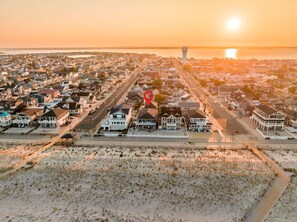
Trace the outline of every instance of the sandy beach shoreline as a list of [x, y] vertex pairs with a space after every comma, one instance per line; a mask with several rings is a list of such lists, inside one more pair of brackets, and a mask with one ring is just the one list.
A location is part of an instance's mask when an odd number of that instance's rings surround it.
[[0, 206], [1, 210], [0, 217], [2, 221], [18, 220], [29, 221], [169, 221], [240, 221], [262, 197], [275, 177], [274, 172], [251, 152], [247, 149], [235, 150], [210, 150], [190, 148], [158, 147], [106, 146], [80, 147], [68, 147], [54, 146], [44, 152], [32, 162], [33, 168], [27, 170], [22, 169], [13, 175], [1, 179], [0, 186]]

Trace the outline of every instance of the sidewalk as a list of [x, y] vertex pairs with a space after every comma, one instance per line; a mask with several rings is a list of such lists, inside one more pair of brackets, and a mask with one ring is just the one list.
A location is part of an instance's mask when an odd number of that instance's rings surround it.
[[142, 137], [161, 138], [189, 138], [189, 136], [187, 131], [184, 127], [183, 129], [177, 130], [156, 130], [152, 132], [145, 131], [129, 130], [127, 136], [128, 137]]

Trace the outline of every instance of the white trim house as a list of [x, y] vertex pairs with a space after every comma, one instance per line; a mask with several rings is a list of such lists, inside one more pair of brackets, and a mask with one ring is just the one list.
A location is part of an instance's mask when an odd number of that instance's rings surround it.
[[189, 131], [190, 130], [200, 132], [209, 132], [211, 129], [212, 124], [208, 119], [204, 113], [201, 112], [203, 111], [193, 110], [189, 110], [185, 112], [185, 115]]
[[11, 122], [11, 117], [10, 113], [6, 112], [0, 112], [0, 127], [8, 127], [10, 126], [12, 121]]
[[255, 106], [255, 108], [251, 117], [251, 118], [253, 121], [257, 126], [259, 128], [263, 130], [282, 130], [284, 129], [285, 115], [272, 107], [265, 105], [258, 105], [260, 106]]
[[67, 124], [70, 120], [70, 118], [69, 111], [59, 108], [55, 108], [45, 113], [40, 117], [39, 121], [40, 127], [47, 128], [54, 128], [63, 126]]
[[120, 104], [122, 105], [115, 106], [115, 107], [111, 109], [108, 119], [106, 120], [102, 126], [105, 131], [113, 131], [129, 129], [128, 128], [132, 115], [132, 107], [126, 104]]
[[162, 107], [161, 108], [161, 124], [159, 128], [167, 130], [174, 130], [181, 129], [182, 127], [182, 123], [183, 119], [181, 109], [178, 107], [168, 107], [164, 106]]
[[42, 115], [44, 110], [42, 109], [36, 109], [32, 108], [34, 109], [28, 109], [20, 113], [18, 113], [13, 121], [13, 126], [16, 127], [21, 127], [19, 128], [26, 127], [32, 127], [37, 125], [37, 122], [34, 121], [37, 120], [38, 117]]

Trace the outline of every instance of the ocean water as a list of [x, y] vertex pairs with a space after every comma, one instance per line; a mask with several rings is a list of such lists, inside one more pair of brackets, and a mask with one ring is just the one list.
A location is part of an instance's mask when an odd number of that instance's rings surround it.
[[[206, 59], [211, 59], [215, 57], [220, 58], [247, 59], [297, 59], [297, 48], [188, 48], [187, 58]], [[28, 49], [24, 49], [0, 50], [1, 53], [6, 54], [20, 54], [43, 53], [47, 53], [70, 52], [76, 53], [87, 52], [108, 52], [131, 53], [142, 53], [155, 54], [159, 56], [166, 57], [181, 57], [182, 53], [180, 48], [148, 48], [150, 49], [138, 48], [140, 49], [135, 48], [131, 49], [131, 48], [103, 48], [99, 49]]]

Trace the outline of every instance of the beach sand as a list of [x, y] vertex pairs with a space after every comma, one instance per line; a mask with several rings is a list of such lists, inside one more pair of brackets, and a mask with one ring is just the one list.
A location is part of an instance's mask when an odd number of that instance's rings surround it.
[[297, 169], [297, 150], [265, 150], [265, 153], [268, 155], [282, 167], [287, 171], [293, 172], [291, 179], [291, 183], [289, 185], [287, 189], [274, 208], [269, 216], [266, 221], [271, 222], [276, 222], [280, 221], [293, 222], [297, 221], [297, 175], [296, 177]]
[[248, 150], [213, 150], [193, 149], [149, 147], [136, 148], [128, 147], [64, 147], [56, 146], [49, 149], [38, 158], [31, 169], [23, 169], [11, 176], [0, 179], [0, 221], [241, 221], [250, 210], [255, 206], [267, 189], [275, 176], [271, 169]]

